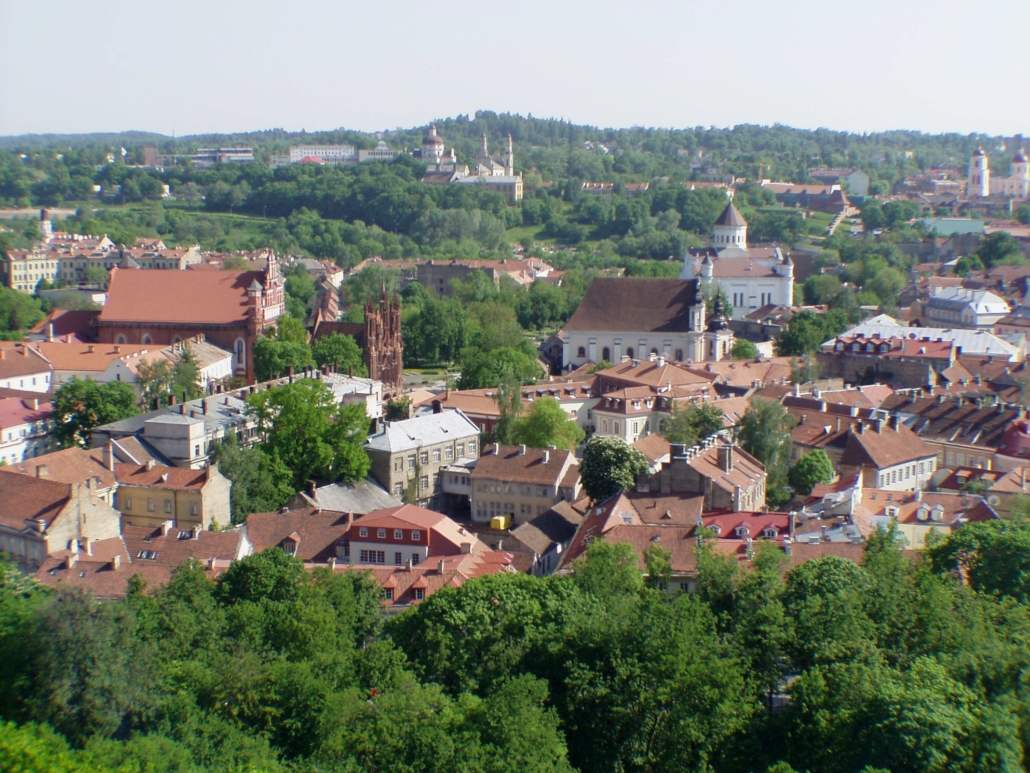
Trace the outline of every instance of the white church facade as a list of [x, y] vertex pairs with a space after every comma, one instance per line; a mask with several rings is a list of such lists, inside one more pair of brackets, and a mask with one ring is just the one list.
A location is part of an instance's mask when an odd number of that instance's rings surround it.
[[1018, 149], [1013, 159], [1010, 176], [1004, 178], [991, 176], [988, 156], [981, 146], [971, 156], [967, 184], [967, 195], [972, 198], [980, 198], [995, 196], [1023, 199], [1030, 198], [1030, 162], [1022, 148]]
[[696, 273], [703, 287], [710, 288], [715, 285], [721, 289], [732, 306], [731, 319], [742, 319], [752, 312], [769, 305], [793, 306], [794, 267], [788, 252], [776, 246], [749, 247], [747, 239], [747, 222], [731, 202], [717, 220], [713, 228], [712, 248], [687, 254], [684, 259], [683, 279], [695, 275], [695, 263], [700, 261], [700, 270]]

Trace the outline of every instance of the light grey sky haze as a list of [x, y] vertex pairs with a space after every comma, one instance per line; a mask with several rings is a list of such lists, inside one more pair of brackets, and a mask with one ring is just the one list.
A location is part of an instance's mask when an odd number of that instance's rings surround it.
[[184, 134], [274, 128], [324, 130], [340, 127], [371, 130], [420, 125], [436, 118], [485, 109], [560, 118], [608, 127], [784, 124], [861, 132], [896, 129], [1030, 135], [1030, 107], [1026, 93], [1030, 0], [998, 0], [973, 3], [954, 0], [865, 0], [861, 2], [750, 0], [666, 0], [573, 2], [530, 0], [505, 3], [464, 0], [383, 0], [377, 3], [329, 0], [286, 3], [267, 0], [181, 0], [172, 4], [150, 0], [0, 0], [0, 134], [139, 130]]

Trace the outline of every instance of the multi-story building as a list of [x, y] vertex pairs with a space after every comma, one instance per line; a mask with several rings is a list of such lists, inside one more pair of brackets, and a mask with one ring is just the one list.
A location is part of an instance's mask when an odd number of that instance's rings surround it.
[[578, 499], [580, 490], [578, 462], [572, 452], [563, 450], [528, 448], [524, 445], [515, 447], [495, 445], [486, 447], [471, 475], [471, 509], [473, 521], [488, 522], [495, 516], [510, 516], [517, 526], [550, 509], [555, 504], [562, 501], [570, 502]]
[[978, 147], [970, 159], [967, 183], [967, 195], [971, 197], [979, 197], [998, 196], [1023, 199], [1030, 198], [1030, 162], [1022, 148], [1018, 148], [1013, 159], [1010, 178], [992, 177], [989, 164], [989, 159], [982, 147]]
[[444, 493], [442, 476], [446, 467], [454, 465], [460, 460], [474, 460], [479, 458], [479, 428], [459, 410], [442, 411], [402, 421], [387, 423], [384, 430], [371, 436], [365, 447], [371, 460], [371, 474], [389, 492], [399, 499], [416, 502], [421, 506], [442, 511], [459, 503], [447, 501]]
[[849, 479], [861, 475], [862, 486], [897, 491], [912, 491], [926, 488], [937, 467], [937, 452], [926, 443], [895, 416], [891, 416], [888, 420], [880, 419], [857, 423], [851, 431], [839, 463], [842, 477]]
[[391, 160], [400, 154], [403, 151], [390, 149], [384, 141], [380, 140], [377, 144], [376, 148], [369, 150], [361, 149], [357, 151], [358, 157], [358, 161], [362, 163], [370, 161], [376, 161]]
[[119, 536], [120, 515], [97, 495], [92, 478], [86, 483], [69, 484], [48, 480], [45, 469], [37, 470], [37, 475], [26, 475], [0, 466], [0, 550], [10, 555], [24, 571], [36, 571], [51, 553], [67, 549], [83, 540], [102, 540]]
[[288, 157], [290, 163], [297, 163], [309, 158], [315, 158], [328, 165], [333, 165], [357, 163], [358, 157], [355, 147], [351, 145], [301, 145], [290, 147]]
[[114, 471], [118, 484], [114, 505], [122, 514], [124, 524], [155, 528], [170, 520], [177, 529], [207, 529], [212, 526], [227, 526], [230, 521], [230, 481], [220, 474], [216, 464], [200, 470], [172, 467], [158, 467], [152, 461], [142, 465], [116, 463]]
[[48, 393], [53, 389], [53, 366], [43, 354], [32, 346], [18, 342], [2, 342], [0, 346], [0, 388], [27, 392]]
[[934, 293], [925, 300], [912, 303], [912, 314], [913, 324], [944, 327], [992, 331], [997, 323], [1012, 311], [1007, 301], [988, 290], [971, 290], [960, 287], [938, 287], [934, 287]]
[[117, 482], [114, 470], [115, 459], [110, 446], [88, 450], [75, 446], [68, 448], [49, 452], [21, 462], [12, 462], [6, 467], [7, 471], [38, 477], [65, 484], [86, 486], [101, 501], [113, 507]]
[[0, 464], [12, 465], [48, 452], [54, 444], [51, 438], [52, 424], [52, 404], [38, 398], [0, 397]]
[[743, 510], [754, 511], [764, 507], [766, 494], [766, 470], [759, 461], [738, 447], [718, 440], [714, 436], [689, 449], [684, 444], [672, 444], [669, 461], [658, 471], [639, 483], [637, 491], [703, 497], [703, 511], [722, 510], [734, 512]]

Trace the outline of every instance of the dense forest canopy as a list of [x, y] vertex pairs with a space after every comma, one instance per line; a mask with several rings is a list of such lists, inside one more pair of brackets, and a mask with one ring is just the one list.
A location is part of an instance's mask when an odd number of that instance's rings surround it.
[[859, 564], [831, 554], [793, 567], [779, 546], [758, 541], [751, 569], [700, 543], [696, 594], [669, 587], [668, 556], [658, 542], [647, 550], [644, 576], [632, 547], [595, 540], [573, 576], [493, 575], [441, 590], [390, 621], [379, 616], [379, 588], [361, 572], [309, 570], [277, 547], [237, 562], [213, 582], [200, 565], [181, 567], [166, 587], [155, 590], [134, 579], [125, 600], [101, 601], [75, 588], [48, 589], [10, 569], [0, 575], [0, 723], [0, 768], [17, 773], [42, 770], [201, 773], [208, 771], [467, 771], [473, 773], [580, 770], [584, 773], [883, 773], [1018, 773], [1025, 771], [1030, 732], [1028, 573], [1029, 528], [1024, 522], [970, 524], [916, 557], [901, 551], [895, 530], [874, 533]]

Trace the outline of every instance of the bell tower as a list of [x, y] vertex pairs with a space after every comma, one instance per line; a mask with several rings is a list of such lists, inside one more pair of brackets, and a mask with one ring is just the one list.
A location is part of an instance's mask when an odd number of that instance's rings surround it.
[[990, 176], [989, 159], [982, 147], [978, 147], [971, 157], [969, 171], [967, 190], [967, 195], [971, 197], [987, 197], [990, 193]]

